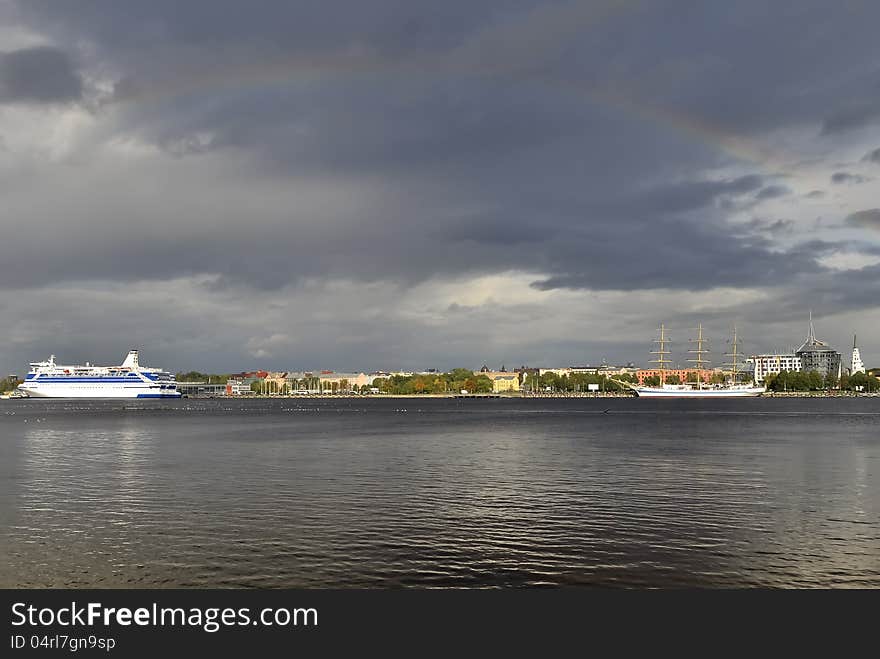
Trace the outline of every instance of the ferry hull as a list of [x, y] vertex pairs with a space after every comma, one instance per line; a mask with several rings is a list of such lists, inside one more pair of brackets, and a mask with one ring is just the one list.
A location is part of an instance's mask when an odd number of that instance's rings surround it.
[[181, 393], [173, 389], [159, 389], [158, 387], [142, 386], [115, 387], [104, 385], [64, 385], [35, 383], [31, 384], [26, 383], [18, 387], [29, 396], [36, 398], [77, 398], [100, 399], [126, 399], [155, 398], [172, 399], [181, 398]]

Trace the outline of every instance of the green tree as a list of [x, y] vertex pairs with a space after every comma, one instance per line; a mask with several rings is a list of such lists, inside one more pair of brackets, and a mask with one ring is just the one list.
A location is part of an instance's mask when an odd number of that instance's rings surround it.
[[188, 372], [180, 372], [175, 375], [175, 380], [183, 382], [201, 382], [213, 384], [225, 384], [229, 378], [229, 375], [217, 374], [207, 374], [196, 371], [190, 371]]
[[463, 382], [473, 376], [473, 371], [463, 368], [456, 368], [445, 374], [448, 383]]
[[486, 375], [480, 375], [475, 378], [476, 385], [474, 391], [478, 393], [491, 393], [493, 390], [493, 383]]
[[859, 391], [868, 393], [872, 393], [880, 390], [880, 380], [872, 376], [865, 373], [856, 373], [848, 377], [848, 383], [851, 390]]
[[14, 391], [23, 381], [17, 378], [10, 376], [8, 376], [0, 381], [0, 393], [6, 393]]
[[833, 389], [837, 387], [839, 382], [837, 375], [834, 373], [830, 372], [825, 375], [824, 380], [824, 387], [827, 389]]
[[786, 371], [781, 371], [780, 373], [768, 375], [765, 379], [765, 385], [768, 390], [777, 392], [790, 391], [808, 391], [812, 389], [821, 389], [823, 384], [821, 376], [815, 372], [810, 373]]
[[547, 372], [540, 376], [540, 389], [545, 390], [549, 387], [551, 391], [560, 391], [561, 377], [552, 372]]

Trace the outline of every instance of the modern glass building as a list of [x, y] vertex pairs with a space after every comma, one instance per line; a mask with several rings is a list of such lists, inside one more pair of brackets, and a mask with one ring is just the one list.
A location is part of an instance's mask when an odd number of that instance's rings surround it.
[[809, 335], [805, 342], [795, 353], [800, 359], [800, 370], [806, 372], [815, 371], [824, 377], [830, 373], [839, 378], [841, 374], [841, 354], [826, 343], [816, 338], [813, 324], [811, 319]]

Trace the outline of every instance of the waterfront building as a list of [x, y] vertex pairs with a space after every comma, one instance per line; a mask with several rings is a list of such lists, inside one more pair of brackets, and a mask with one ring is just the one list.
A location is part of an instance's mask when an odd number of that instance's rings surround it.
[[574, 370], [570, 367], [561, 367], [557, 368], [539, 368], [539, 377], [549, 373], [562, 377], [571, 375]]
[[288, 371], [285, 377], [285, 383], [287, 391], [292, 394], [319, 393], [319, 378], [314, 373], [302, 371]]
[[373, 377], [364, 373], [337, 373], [332, 372], [320, 374], [320, 389], [325, 392], [350, 392], [354, 390], [360, 391], [362, 387], [372, 385]]
[[238, 380], [243, 379], [241, 380], [248, 379], [253, 380], [266, 378], [269, 374], [269, 371], [258, 370], [257, 371], [245, 372], [230, 374], [229, 378]]
[[263, 380], [263, 392], [267, 394], [284, 394], [288, 392], [287, 383], [287, 372], [269, 372]]
[[824, 377], [831, 375], [839, 378], [841, 374], [841, 354], [825, 342], [817, 339], [811, 317], [808, 337], [802, 345], [794, 354], [800, 358], [801, 366], [800, 370], [807, 372], [814, 371]]
[[620, 366], [603, 364], [595, 369], [595, 374], [611, 377], [630, 374], [636, 374], [639, 369], [634, 366], [634, 364], [630, 362], [625, 366]]
[[863, 373], [867, 372], [861, 358], [859, 349], [857, 346], [856, 336], [854, 334], [850, 374]]
[[251, 384], [254, 380], [241, 378], [243, 379], [228, 379], [225, 388], [225, 395], [230, 396], [236, 396], [249, 395], [252, 393]]
[[540, 375], [551, 373], [558, 376], [569, 376], [573, 374], [604, 375], [610, 377], [618, 376], [626, 374], [635, 374], [639, 371], [631, 362], [626, 366], [622, 366], [610, 365], [604, 363], [598, 366], [587, 365], [552, 368], [544, 368], [538, 369]]
[[[707, 384], [711, 383], [714, 371], [710, 369], [662, 369], [663, 376], [668, 384], [670, 376], [677, 376], [682, 384], [687, 382], [689, 374], [697, 373], [702, 381]], [[657, 377], [661, 377], [661, 369], [638, 369], [635, 374], [640, 386], [644, 386], [646, 378]]]
[[756, 384], [763, 384], [766, 377], [772, 374], [777, 374], [783, 371], [794, 372], [801, 370], [801, 358], [797, 355], [792, 353], [786, 354], [769, 354], [753, 355], [746, 361], [752, 366], [754, 374], [754, 380]]
[[[803, 344], [794, 353], [784, 353], [753, 355], [746, 361], [753, 366], [755, 384], [762, 384], [767, 376], [785, 371], [790, 372], [806, 372], [815, 371], [824, 378], [829, 374], [839, 378], [841, 374], [841, 355], [825, 342], [816, 338], [811, 314], [809, 328], [809, 333]], [[857, 352], [854, 344], [854, 357], [858, 357]]]
[[493, 385], [493, 393], [498, 393], [510, 391], [520, 391], [519, 375], [514, 372], [500, 371], [496, 372], [487, 370], [485, 371], [481, 370], [479, 375], [485, 376], [489, 378]]
[[193, 396], [222, 396], [227, 395], [227, 384], [217, 383], [219, 384], [213, 384], [205, 382], [177, 382], [177, 389], [182, 395]]

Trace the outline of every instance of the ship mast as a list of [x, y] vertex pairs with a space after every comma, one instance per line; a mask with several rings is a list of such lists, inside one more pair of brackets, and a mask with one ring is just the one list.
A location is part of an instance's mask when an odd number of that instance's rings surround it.
[[733, 334], [731, 343], [732, 345], [732, 352], [724, 354], [728, 357], [732, 357], [732, 361], [724, 363], [723, 366], [731, 366], [733, 385], [737, 384], [737, 378], [739, 370], [738, 349], [739, 343], [737, 337], [737, 330], [735, 324], [733, 327]]
[[660, 374], [660, 386], [662, 387], [665, 382], [665, 366], [671, 362], [665, 357], [671, 353], [665, 349], [666, 344], [668, 340], [665, 334], [665, 325], [661, 323], [659, 330], [660, 332], [659, 339], [655, 339], [653, 342], [659, 344], [658, 350], [653, 351], [649, 354], [657, 355], [657, 359], [650, 360], [650, 363], [657, 363]]
[[697, 339], [690, 339], [690, 342], [698, 344], [696, 350], [689, 350], [688, 353], [697, 355], [695, 359], [689, 359], [686, 361], [696, 364], [698, 370], [697, 377], [697, 384], [698, 388], [702, 389], [702, 374], [704, 369], [704, 365], [708, 360], [704, 359], [703, 355], [711, 352], [707, 349], [703, 348], [703, 344], [709, 342], [703, 338], [703, 330], [701, 322], [697, 328], [698, 334]]

